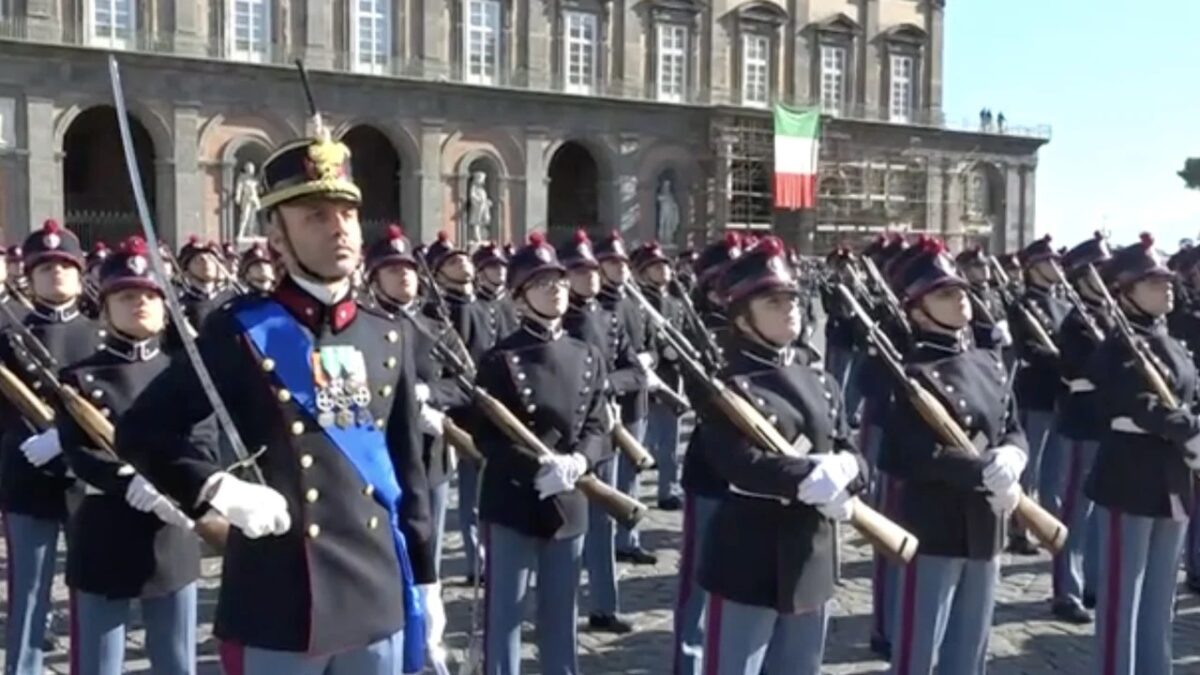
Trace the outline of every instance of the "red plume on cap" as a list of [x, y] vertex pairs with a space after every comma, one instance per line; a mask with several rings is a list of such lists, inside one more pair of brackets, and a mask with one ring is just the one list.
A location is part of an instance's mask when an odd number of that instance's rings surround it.
[[1052, 240], [1052, 238], [1050, 234], [1045, 234], [1041, 239], [1044, 243], [1049, 244]]
[[95, 243], [93, 247], [93, 253], [99, 253], [106, 252], [109, 250], [107, 245], [101, 241]]
[[543, 245], [546, 241], [545, 234], [541, 232], [534, 232], [529, 235], [528, 241], [530, 245], [537, 246]]
[[936, 238], [928, 237], [921, 244], [922, 251], [935, 255], [938, 255], [946, 251], [946, 247], [942, 241]]
[[138, 236], [131, 236], [122, 244], [121, 249], [126, 253], [138, 255], [145, 255], [147, 252], [147, 245], [144, 239]]
[[198, 235], [193, 234], [188, 237], [188, 243], [192, 245], [197, 245], [200, 240]]
[[779, 238], [772, 236], [767, 236], [758, 241], [758, 249], [768, 256], [777, 256], [782, 254], [784, 250], [784, 246], [782, 242]]
[[578, 229], [574, 235], [574, 242], [578, 244], [589, 242], [590, 240], [588, 233], [583, 229]]
[[438, 232], [437, 237], [437, 241], [442, 242], [446, 242], [450, 239], [448, 233], [444, 230]]
[[622, 240], [622, 236], [619, 230], [614, 228], [611, 232], [611, 234], [612, 238], [616, 240]]
[[403, 231], [401, 227], [397, 224], [390, 224], [387, 229], [387, 235], [389, 240], [394, 240], [399, 239], [403, 237]]
[[724, 243], [727, 248], [738, 248], [741, 244], [741, 239], [737, 232], [731, 231], [726, 233], [724, 239]]
[[43, 224], [43, 231], [49, 234], [56, 233], [60, 231], [60, 225], [57, 220], [53, 219], [46, 219]]
[[1143, 232], [1139, 235], [1139, 239], [1141, 246], [1145, 249], [1150, 249], [1154, 244], [1154, 239], [1152, 234], [1148, 232]]

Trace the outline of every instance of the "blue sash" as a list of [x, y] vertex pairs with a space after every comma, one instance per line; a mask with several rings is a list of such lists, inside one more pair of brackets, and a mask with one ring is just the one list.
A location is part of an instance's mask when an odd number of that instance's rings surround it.
[[[402, 488], [397, 480], [383, 431], [372, 424], [365, 426], [354, 424], [346, 428], [330, 425], [321, 429], [327, 438], [355, 468], [363, 481], [374, 488], [374, 498], [387, 510], [404, 589], [404, 640], [403, 673], [419, 673], [423, 669], [425, 646], [425, 620], [422, 599], [415, 585], [405, 538], [399, 527], [399, 507], [403, 494]], [[277, 302], [265, 301], [240, 310], [234, 315], [260, 354], [275, 361], [273, 374], [282, 386], [292, 393], [293, 401], [305, 411], [315, 423], [318, 415], [312, 364], [313, 342], [308, 332]]]

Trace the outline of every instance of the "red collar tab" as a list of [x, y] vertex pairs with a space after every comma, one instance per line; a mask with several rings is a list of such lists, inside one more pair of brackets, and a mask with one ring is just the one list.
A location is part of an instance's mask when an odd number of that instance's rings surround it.
[[298, 286], [289, 276], [284, 279], [273, 292], [272, 297], [281, 304], [299, 321], [317, 335], [323, 324], [328, 322], [334, 333], [341, 332], [355, 320], [359, 308], [352, 292], [345, 299], [332, 306], [328, 306]]

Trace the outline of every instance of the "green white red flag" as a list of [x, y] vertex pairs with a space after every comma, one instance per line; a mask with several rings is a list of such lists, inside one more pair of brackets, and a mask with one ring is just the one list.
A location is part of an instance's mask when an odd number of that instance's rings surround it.
[[821, 114], [818, 110], [797, 111], [776, 103], [774, 110], [774, 207], [783, 210], [797, 210], [815, 207]]

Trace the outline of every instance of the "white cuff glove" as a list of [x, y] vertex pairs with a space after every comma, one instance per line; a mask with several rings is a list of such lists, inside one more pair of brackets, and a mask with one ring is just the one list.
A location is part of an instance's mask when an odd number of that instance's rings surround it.
[[654, 363], [654, 358], [652, 354], [648, 352], [642, 352], [637, 354], [637, 360], [643, 369], [649, 369], [653, 367]]
[[59, 434], [57, 428], [52, 428], [44, 432], [30, 437], [20, 444], [20, 448], [29, 463], [36, 467], [42, 467], [61, 454], [62, 450], [59, 439]]
[[426, 404], [422, 404], [418, 414], [418, 421], [421, 432], [425, 434], [436, 438], [441, 437], [444, 433], [445, 414]]
[[998, 320], [993, 328], [992, 337], [1000, 346], [1009, 346], [1013, 344], [1013, 340], [1007, 320]]
[[231, 524], [239, 528], [246, 537], [253, 539], [268, 535], [280, 535], [285, 533], [291, 528], [291, 521], [286, 500], [281, 493], [269, 487], [241, 480], [229, 474], [221, 474], [215, 492], [209, 501], [210, 505], [229, 520]]
[[647, 375], [648, 391], [652, 392], [661, 390], [667, 388], [666, 385], [658, 374], [652, 370], [646, 372]]
[[986, 454], [991, 459], [983, 471], [983, 484], [990, 492], [997, 493], [1005, 491], [1011, 485], [1018, 482], [1027, 462], [1027, 456], [1024, 451], [1014, 445], [1004, 445], [992, 449]]
[[825, 504], [816, 506], [817, 510], [821, 512], [825, 517], [837, 522], [844, 522], [849, 521], [853, 514], [853, 496], [844, 491], [835, 496], [833, 500]]
[[423, 404], [430, 400], [431, 392], [430, 387], [426, 384], [422, 383], [418, 383], [414, 385], [414, 395], [418, 403], [419, 404]]
[[545, 458], [535, 480], [535, 487], [539, 494], [539, 498], [543, 500], [560, 493], [568, 491], [574, 488], [576, 481], [587, 471], [587, 459], [577, 452], [569, 455], [558, 454]]
[[1022, 494], [1021, 488], [1019, 483], [1014, 482], [1004, 489], [989, 495], [987, 499], [994, 513], [999, 516], [1006, 517], [1014, 511]]
[[800, 483], [798, 491], [798, 499], [805, 503], [816, 506], [828, 504], [840, 493], [844, 491], [851, 481], [859, 475], [859, 465], [857, 459], [853, 454], [844, 451], [835, 453], [810, 455], [808, 459], [814, 464], [813, 471]]
[[437, 673], [448, 672], [446, 651], [443, 642], [443, 638], [447, 620], [443, 601], [441, 595], [441, 588], [440, 583], [436, 582], [431, 584], [418, 585], [417, 589], [421, 596], [426, 614], [426, 646], [430, 659], [430, 664]]
[[124, 498], [131, 508], [144, 513], [152, 513], [166, 524], [189, 529], [194, 528], [194, 521], [184, 513], [141, 475], [135, 475], [128, 485]]

